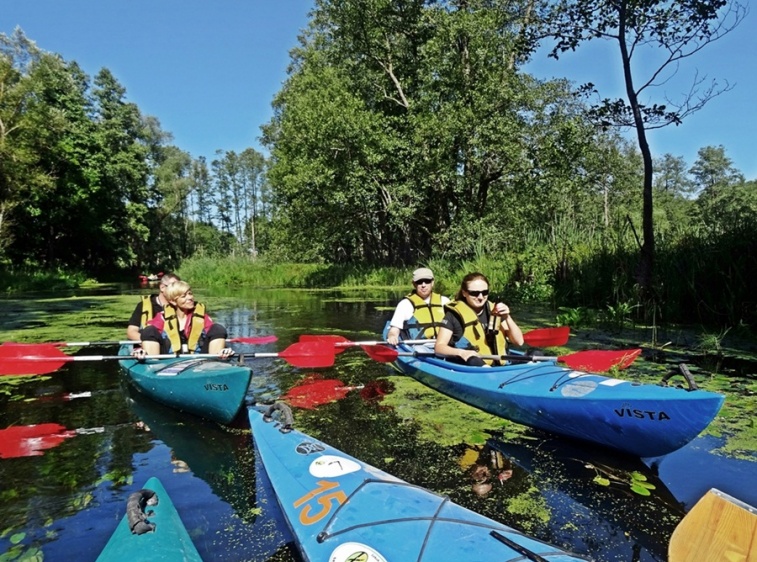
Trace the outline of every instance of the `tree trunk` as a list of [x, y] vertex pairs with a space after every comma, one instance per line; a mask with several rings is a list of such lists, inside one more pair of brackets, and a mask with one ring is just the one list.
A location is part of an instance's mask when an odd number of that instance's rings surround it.
[[618, 37], [623, 66], [625, 86], [630, 106], [632, 110], [639, 147], [642, 155], [644, 168], [643, 179], [643, 240], [636, 278], [642, 292], [642, 298], [646, 300], [653, 295], [653, 279], [655, 250], [653, 220], [653, 162], [648, 142], [646, 136], [646, 130], [637, 95], [633, 83], [630, 61], [630, 56], [626, 42], [626, 2], [620, 2], [619, 9], [619, 33]]

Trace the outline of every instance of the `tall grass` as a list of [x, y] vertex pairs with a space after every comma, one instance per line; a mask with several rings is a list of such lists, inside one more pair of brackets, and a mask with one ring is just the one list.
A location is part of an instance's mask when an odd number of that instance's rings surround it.
[[60, 270], [45, 271], [35, 267], [16, 267], [5, 265], [0, 265], [0, 292], [10, 294], [29, 292], [54, 291], [77, 288], [88, 280], [83, 273]]
[[206, 286], [243, 286], [263, 288], [296, 288], [367, 287], [392, 287], [409, 283], [410, 273], [398, 268], [375, 268], [357, 265], [282, 263], [275, 263], [262, 259], [252, 260], [246, 256], [238, 257], [229, 256], [216, 258], [202, 257], [191, 258], [183, 262], [178, 272], [182, 278], [186, 278], [194, 284]]
[[[195, 285], [264, 288], [394, 288], [410, 291], [412, 271], [417, 267], [429, 267], [434, 271], [437, 291], [451, 297], [457, 292], [461, 279], [470, 272], [479, 271], [489, 278], [494, 298], [501, 298], [509, 302], [550, 302], [555, 310], [590, 309], [612, 316], [617, 323], [639, 320], [654, 324], [675, 322], [700, 323], [704, 326], [730, 327], [753, 326], [757, 323], [757, 298], [753, 289], [757, 275], [757, 225], [724, 233], [691, 232], [676, 241], [664, 240], [657, 245], [655, 296], [652, 302], [642, 302], [635, 275], [640, 253], [630, 233], [586, 231], [577, 226], [564, 225], [560, 231], [533, 233], [524, 237], [519, 247], [495, 251], [476, 246], [468, 259], [447, 260], [439, 257], [407, 267], [374, 267], [365, 265], [283, 263], [263, 258], [252, 260], [246, 256], [214, 257], [201, 256], [184, 261], [177, 273]], [[33, 268], [0, 266], [0, 290], [6, 293], [74, 288], [85, 282], [85, 275], [61, 271], [43, 271]]]

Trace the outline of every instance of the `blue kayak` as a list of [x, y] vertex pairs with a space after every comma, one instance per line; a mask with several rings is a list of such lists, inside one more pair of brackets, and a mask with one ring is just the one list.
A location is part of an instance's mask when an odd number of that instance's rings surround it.
[[424, 353], [400, 345], [401, 354], [394, 363], [400, 371], [449, 396], [497, 416], [549, 432], [594, 443], [641, 457], [661, 456], [681, 448], [700, 434], [716, 416], [724, 401], [724, 396], [712, 392], [638, 383], [575, 370], [557, 365], [554, 361], [529, 362], [495, 367], [473, 367], [461, 365], [435, 357], [432, 351]]
[[[132, 532], [128, 515], [124, 515], [96, 562], [135, 562], [141, 560], [148, 560], [152, 562], [203, 562], [182, 522], [180, 517], [167, 493], [158, 479], [152, 476], [145, 484], [144, 490], [154, 492], [157, 497], [157, 505], [141, 505], [143, 515], [146, 520], [139, 524], [155, 527], [151, 530], [140, 534]], [[136, 528], [137, 532], [144, 530]]]
[[[204, 358], [184, 358], [157, 359], [140, 362], [133, 360], [120, 360], [121, 368], [135, 388], [150, 398], [173, 408], [206, 418], [224, 424], [230, 423], [239, 412], [249, 388], [252, 372], [249, 367], [228, 361]], [[132, 346], [122, 346], [119, 351], [119, 355], [130, 355]]]
[[[249, 415], [255, 446], [304, 560], [311, 562], [447, 562], [502, 562], [546, 559], [550, 562], [572, 562], [589, 560], [540, 541], [453, 503], [448, 498], [407, 483], [300, 432], [289, 429], [289, 423], [277, 421], [250, 407]], [[289, 413], [283, 404], [284, 421]]]

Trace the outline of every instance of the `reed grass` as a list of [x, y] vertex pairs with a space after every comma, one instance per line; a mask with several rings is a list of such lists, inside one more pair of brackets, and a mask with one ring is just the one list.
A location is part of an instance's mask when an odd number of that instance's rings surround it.
[[18, 267], [4, 265], [0, 267], [0, 291], [6, 294], [13, 294], [27, 292], [38, 292], [55, 291], [76, 288], [87, 282], [87, 277], [83, 273], [66, 271], [58, 269], [54, 270], [42, 270], [37, 267], [26, 266]]
[[[412, 271], [418, 267], [429, 267], [435, 272], [436, 291], [451, 297], [457, 292], [462, 278], [474, 270], [489, 277], [493, 298], [520, 303], [551, 303], [553, 310], [590, 309], [609, 315], [621, 326], [626, 322], [645, 322], [654, 325], [676, 322], [723, 328], [748, 328], [757, 325], [757, 300], [753, 288], [757, 274], [757, 225], [747, 225], [714, 235], [709, 231], [691, 229], [686, 236], [673, 240], [665, 237], [657, 244], [655, 295], [652, 301], [643, 302], [636, 278], [639, 250], [630, 232], [621, 232], [616, 228], [606, 232], [585, 230], [575, 225], [563, 224], [559, 232], [533, 232], [525, 236], [518, 247], [494, 251], [481, 245], [474, 247], [469, 258], [446, 259], [439, 257], [403, 267], [388, 267], [350, 264], [284, 263], [263, 257], [252, 259], [246, 256], [211, 257], [199, 256], [185, 260], [177, 272], [197, 286], [296, 289], [354, 289], [387, 288], [410, 291]], [[7, 294], [76, 288], [86, 282], [85, 276], [76, 272], [44, 271], [34, 268], [0, 266], [0, 289]]]

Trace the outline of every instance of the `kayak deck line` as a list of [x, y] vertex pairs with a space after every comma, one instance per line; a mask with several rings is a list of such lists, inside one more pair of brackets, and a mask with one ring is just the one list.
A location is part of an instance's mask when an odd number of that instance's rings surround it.
[[[429, 533], [433, 524], [438, 521], [442, 522], [473, 526], [484, 528], [493, 528], [488, 524], [482, 524], [458, 518], [451, 518], [438, 515], [447, 503], [451, 503], [451, 498], [431, 492], [427, 489], [404, 481], [390, 481], [375, 479], [366, 479], [348, 496], [347, 500], [338, 507], [317, 537], [318, 542], [322, 543], [329, 539], [356, 529], [381, 525], [414, 521], [430, 521]], [[411, 488], [433, 494], [439, 498], [440, 502], [439, 507], [434, 515], [406, 517], [394, 517], [355, 525], [332, 532], [328, 530], [342, 510], [349, 507], [350, 500], [358, 493], [371, 484]], [[516, 532], [515, 534], [527, 536]]]
[[[564, 556], [564, 552], [557, 550], [552, 553], [539, 554], [526, 548], [509, 538], [504, 533], [523, 538], [530, 538], [526, 534], [515, 529], [507, 530], [494, 527], [490, 524], [453, 517], [447, 517], [439, 515], [447, 504], [453, 504], [448, 496], [438, 494], [420, 486], [402, 481], [389, 481], [369, 478], [362, 482], [335, 511], [316, 538], [319, 543], [324, 543], [331, 539], [358, 529], [410, 522], [421, 521], [428, 521], [429, 524], [417, 562], [422, 562], [424, 558], [424, 550], [430, 536], [437, 522], [486, 529], [490, 530], [489, 536], [493, 538], [532, 560], [548, 562], [544, 556], [557, 555]], [[353, 525], [333, 532], [329, 529], [336, 520], [342, 510], [348, 508], [351, 500], [368, 486], [373, 485], [389, 485], [393, 487], [406, 487], [430, 493], [439, 498], [440, 502], [436, 512], [430, 516], [396, 517]]]

